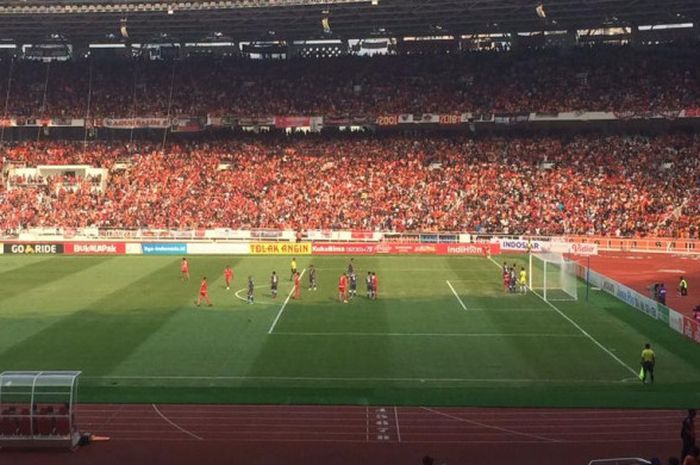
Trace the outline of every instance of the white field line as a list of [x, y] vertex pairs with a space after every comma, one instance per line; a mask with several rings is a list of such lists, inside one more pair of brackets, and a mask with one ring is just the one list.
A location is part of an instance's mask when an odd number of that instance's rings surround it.
[[366, 435], [366, 441], [369, 442], [369, 406], [365, 406], [365, 415]]
[[161, 418], [174, 427], [184, 433], [198, 440], [203, 440], [203, 438], [183, 428], [175, 423], [163, 414], [154, 403], [152, 406], [155, 411]]
[[398, 443], [402, 442], [401, 437], [400, 426], [398, 416], [398, 411], [396, 406], [394, 406], [394, 413], [395, 425]]
[[563, 338], [581, 338], [585, 336], [573, 333], [562, 333], [558, 334], [554, 333], [438, 333], [390, 333], [368, 332], [284, 332], [278, 331], [273, 335], [286, 336], [290, 336], [333, 337], [337, 336], [356, 337], [540, 337]]
[[[274, 329], [283, 313], [288, 303], [291, 298], [294, 291], [294, 287], [293, 286], [281, 307], [268, 332], [268, 334], [272, 334]], [[304, 268], [300, 275], [300, 280], [305, 273], [306, 269]]]
[[[533, 293], [572, 325], [586, 337], [628, 371], [637, 377], [637, 372], [628, 365], [596, 339], [585, 330], [572, 319], [565, 314], [557, 307], [534, 292]], [[490, 256], [489, 260], [494, 263], [498, 268], [502, 267]]]
[[448, 279], [446, 282], [447, 284], [450, 288], [452, 292], [457, 299], [464, 310], [466, 311], [467, 309], [466, 305], [464, 303]]
[[538, 308], [519, 308], [515, 307], [507, 308], [491, 308], [473, 307], [469, 307], [469, 311], [486, 312], [508, 312], [513, 314], [526, 313], [541, 313], [545, 312], [550, 314], [552, 311], [551, 309], [542, 307]]
[[450, 378], [368, 377], [296, 377], [274, 376], [189, 376], [185, 375], [157, 376], [117, 376], [81, 376], [81, 379], [96, 380], [141, 380], [162, 381], [166, 380], [179, 381], [288, 381], [311, 382], [334, 381], [359, 382], [404, 382], [427, 383], [433, 382], [438, 383], [472, 382], [479, 383], [520, 383], [533, 384], [572, 383], [598, 385], [619, 384], [623, 381], [597, 380], [588, 380], [525, 378]]
[[[241, 292], [246, 291], [247, 291], [247, 287], [239, 290], [234, 293], [234, 296], [238, 299], [242, 301], [247, 303], [247, 298], [244, 298], [239, 295]], [[266, 285], [261, 285], [255, 287], [257, 288], [267, 288], [271, 286], [268, 284], [264, 284]]]
[[561, 442], [561, 441], [534, 434], [526, 433], [515, 430], [504, 428], [473, 420], [471, 420], [441, 412], [427, 407], [421, 407], [423, 410], [458, 421], [479, 426], [484, 428], [497, 430], [503, 432], [516, 435], [549, 442]]

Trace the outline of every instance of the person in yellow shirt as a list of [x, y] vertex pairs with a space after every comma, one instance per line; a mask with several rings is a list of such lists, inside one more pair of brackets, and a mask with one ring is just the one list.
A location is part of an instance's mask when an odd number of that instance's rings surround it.
[[682, 277], [681, 275], [678, 289], [679, 295], [684, 297], [688, 295], [688, 285], [687, 280], [685, 280], [683, 276]]
[[647, 343], [642, 351], [641, 356], [641, 364], [643, 371], [642, 383], [646, 383], [647, 378], [649, 375], [652, 384], [654, 380], [655, 353], [651, 348], [649, 343]]
[[527, 294], [527, 272], [526, 272], [524, 267], [521, 267], [521, 269], [519, 273], [519, 280], [518, 278], [519, 289], [522, 294]]
[[293, 280], [297, 272], [297, 266], [296, 259], [294, 258], [292, 258], [290, 268], [291, 266], [291, 274], [290, 281]]

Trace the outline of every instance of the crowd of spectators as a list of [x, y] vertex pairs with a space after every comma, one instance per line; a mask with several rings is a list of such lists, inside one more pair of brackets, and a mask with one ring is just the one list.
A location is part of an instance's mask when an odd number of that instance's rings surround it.
[[62, 63], [17, 62], [0, 66], [0, 95], [8, 96], [5, 115], [28, 117], [87, 117], [98, 117], [192, 115], [273, 116], [278, 115], [377, 116], [389, 114], [470, 112], [479, 113], [509, 112], [614, 111], [627, 112], [672, 111], [700, 107], [700, 55], [699, 51], [639, 50], [624, 47], [598, 48], [593, 49], [511, 52], [476, 52], [435, 56], [343, 57], [323, 60], [301, 59], [289, 60], [195, 59], [167, 62], [145, 60], [115, 61], [81, 60]]
[[[160, 146], [146, 143], [127, 144], [51, 142], [30, 142], [8, 146], [2, 151], [5, 175], [0, 193], [0, 229], [13, 230], [35, 226], [127, 228], [234, 228], [343, 229], [399, 231], [476, 231], [518, 234], [594, 234], [618, 236], [653, 235], [698, 238], [700, 223], [700, 136], [679, 134], [651, 137], [633, 136], [611, 136], [475, 138], [418, 136], [346, 137], [257, 138], [170, 144], [163, 152]], [[45, 164], [88, 164], [110, 170], [103, 189], [94, 189], [91, 183], [66, 190], [48, 185], [13, 185], [7, 182], [11, 164], [30, 166]]]

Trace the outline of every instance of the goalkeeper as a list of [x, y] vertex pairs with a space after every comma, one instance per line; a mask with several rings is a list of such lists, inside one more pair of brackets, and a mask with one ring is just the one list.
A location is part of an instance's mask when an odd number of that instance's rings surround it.
[[520, 293], [525, 294], [527, 294], [527, 273], [524, 267], [521, 267], [519, 274], [518, 282], [519, 288]]

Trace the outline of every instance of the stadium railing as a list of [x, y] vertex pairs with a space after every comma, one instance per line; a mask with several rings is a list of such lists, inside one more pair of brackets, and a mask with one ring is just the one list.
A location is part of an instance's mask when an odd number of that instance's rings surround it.
[[309, 230], [298, 231], [292, 230], [258, 229], [241, 230], [228, 228], [176, 230], [172, 229], [111, 229], [91, 227], [85, 228], [36, 227], [17, 231], [0, 232], [0, 238], [7, 240], [38, 241], [100, 240], [195, 241], [223, 240], [228, 241], [295, 241], [299, 240], [321, 242], [404, 242], [427, 243], [470, 243], [499, 242], [503, 251], [538, 251], [547, 248], [547, 243], [560, 242], [596, 246], [600, 251], [647, 252], [677, 254], [700, 254], [700, 239], [651, 237], [639, 238], [597, 236], [560, 236], [520, 235], [476, 232], [424, 231], [399, 232], [387, 231]]

